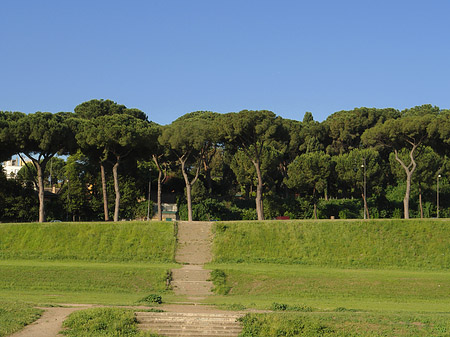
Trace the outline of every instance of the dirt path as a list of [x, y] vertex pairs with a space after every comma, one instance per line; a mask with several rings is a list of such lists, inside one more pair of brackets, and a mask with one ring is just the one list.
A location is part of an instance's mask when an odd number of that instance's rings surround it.
[[62, 328], [62, 324], [68, 315], [75, 311], [85, 309], [92, 307], [91, 305], [74, 305], [70, 307], [62, 307], [40, 308], [45, 310], [41, 317], [38, 320], [27, 326], [22, 330], [10, 336], [11, 337], [50, 337], [63, 336], [58, 334]]

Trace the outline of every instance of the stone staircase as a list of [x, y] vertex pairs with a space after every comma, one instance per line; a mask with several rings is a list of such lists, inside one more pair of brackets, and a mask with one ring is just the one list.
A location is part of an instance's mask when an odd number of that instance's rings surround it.
[[205, 269], [200, 265], [183, 265], [183, 267], [179, 269], [172, 270], [172, 276], [173, 280], [171, 284], [175, 293], [179, 295], [186, 295], [188, 299], [192, 300], [201, 299], [207, 296], [211, 295], [211, 290], [213, 285], [212, 282], [208, 281], [210, 275], [210, 271]]
[[175, 308], [171, 307], [169, 312], [158, 313], [152, 312], [137, 312], [136, 316], [141, 330], [149, 330], [164, 336], [182, 336], [237, 337], [242, 330], [241, 326], [237, 319], [244, 314], [240, 313], [222, 311], [206, 306], [200, 304], [207, 296], [211, 296], [213, 284], [209, 281], [210, 271], [203, 268], [205, 263], [211, 261], [211, 222], [178, 222], [177, 248], [175, 258], [178, 263], [183, 264], [181, 268], [172, 270], [172, 279], [171, 284], [175, 294], [185, 296], [189, 303], [185, 305], [179, 305]]
[[207, 222], [179, 222], [178, 227], [177, 246], [175, 258], [177, 262], [183, 264], [182, 268], [172, 270], [172, 280], [171, 284], [176, 295], [186, 295], [187, 299], [195, 302], [203, 299], [207, 296], [212, 295], [211, 290], [213, 286], [212, 282], [208, 281], [211, 271], [203, 269], [203, 265], [211, 260], [211, 242], [212, 238], [211, 229], [211, 223]]
[[145, 312], [136, 312], [137, 319], [140, 323], [140, 329], [147, 330], [166, 336], [188, 336], [193, 337], [197, 336], [210, 337], [230, 337], [238, 336], [242, 329], [239, 322], [237, 320], [240, 315], [231, 313], [222, 314], [202, 313], [171, 313], [165, 312], [161, 313]]

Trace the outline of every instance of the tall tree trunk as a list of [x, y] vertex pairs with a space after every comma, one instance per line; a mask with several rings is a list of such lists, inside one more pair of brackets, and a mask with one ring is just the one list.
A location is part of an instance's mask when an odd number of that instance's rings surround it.
[[39, 163], [38, 161], [33, 161], [37, 171], [38, 187], [39, 207], [39, 222], [41, 223], [45, 222], [45, 214], [44, 195], [44, 190], [43, 173], [43, 169]]
[[404, 207], [404, 217], [405, 219], [409, 219], [409, 203], [411, 187], [411, 173], [408, 172], [407, 174], [406, 185], [406, 189], [405, 196], [403, 201]]
[[424, 217], [423, 212], [422, 195], [422, 191], [420, 187], [419, 188], [419, 204], [421, 219], [425, 218]]
[[368, 207], [367, 201], [364, 195], [364, 193], [362, 193], [362, 196], [364, 204], [364, 209], [365, 219], [370, 219]]
[[[43, 175], [47, 162], [51, 157], [45, 158], [40, 163], [40, 159], [35, 159], [30, 155], [26, 153], [25, 154], [31, 161], [36, 170], [37, 174], [37, 181], [38, 182], [34, 181], [35, 186], [38, 190], [39, 210], [39, 223], [45, 222], [45, 210], [44, 189], [44, 183], [43, 179], [44, 179]], [[19, 153], [19, 156], [24, 164], [30, 169], [30, 167]]]
[[117, 156], [117, 160], [113, 167], [114, 188], [115, 190], [115, 201], [114, 220], [115, 222], [119, 221], [119, 217], [120, 197], [120, 193], [118, 175], [118, 170], [120, 158], [121, 157]]
[[262, 176], [260, 168], [260, 164], [258, 160], [252, 160], [256, 170], [258, 183], [257, 185], [256, 198], [256, 208], [257, 216], [260, 221], [264, 220], [263, 200], [262, 191], [263, 187]]
[[410, 158], [410, 163], [408, 166], [400, 159], [398, 155], [398, 151], [394, 148], [395, 159], [400, 163], [404, 170], [406, 174], [406, 189], [405, 196], [403, 201], [404, 207], [404, 217], [405, 219], [409, 219], [409, 203], [411, 187], [411, 181], [412, 175], [415, 170], [417, 165], [414, 159], [414, 152], [418, 145], [413, 145], [413, 146], [409, 154]]
[[103, 199], [104, 217], [105, 221], [109, 221], [108, 199], [107, 194], [107, 190], [106, 179], [104, 163], [102, 161], [100, 162], [101, 174], [102, 189]]
[[157, 194], [157, 199], [158, 217], [158, 221], [162, 221], [162, 203], [161, 199], [162, 193], [162, 188], [161, 183], [162, 177], [162, 173], [160, 170], [158, 174]]
[[191, 187], [190, 183], [187, 182], [186, 185], [186, 195], [187, 199], [188, 215], [188, 220], [189, 222], [193, 221], [192, 203], [191, 198]]
[[313, 203], [314, 203], [313, 207], [313, 211], [314, 219], [317, 220], [317, 205], [316, 194], [316, 190], [314, 187], [313, 192]]
[[178, 158], [181, 164], [183, 177], [184, 177], [186, 188], [186, 193], [188, 212], [188, 220], [189, 222], [193, 221], [192, 205], [191, 196], [191, 188], [193, 184], [197, 181], [200, 169], [200, 165], [197, 165], [196, 175], [192, 181], [189, 181], [189, 178], [185, 170], [185, 166], [187, 158], [188, 157], [182, 157]]
[[[158, 175], [157, 194], [157, 199], [158, 217], [158, 221], [162, 221], [162, 197], [161, 199], [162, 193], [162, 185], [163, 173], [161, 167], [159, 163], [158, 156], [154, 155], [153, 154], [152, 158], [158, 170]], [[164, 178], [165, 180], [165, 175]]]

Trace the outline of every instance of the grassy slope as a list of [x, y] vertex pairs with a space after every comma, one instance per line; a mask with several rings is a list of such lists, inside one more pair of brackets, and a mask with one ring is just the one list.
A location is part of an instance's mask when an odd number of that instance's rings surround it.
[[139, 299], [151, 293], [165, 293], [167, 271], [178, 266], [173, 262], [175, 247], [174, 224], [165, 222], [121, 222], [119, 223], [60, 223], [30, 224], [0, 224], [0, 298], [12, 300], [19, 298], [36, 303], [62, 303], [66, 302], [116, 304], [133, 304]]
[[220, 222], [215, 224], [214, 262], [283, 263], [290, 263], [310, 265], [358, 268], [402, 268], [448, 270], [450, 266], [450, 225], [448, 220], [415, 220], [383, 220], [365, 221], [359, 220], [289, 221], [245, 222]]
[[345, 307], [354, 309], [392, 311], [448, 311], [450, 307], [450, 227], [447, 220], [401, 220], [357, 221], [335, 220], [328, 221], [219, 222], [215, 224], [214, 262], [208, 267], [225, 271], [228, 286], [232, 287], [230, 295], [210, 299], [217, 303], [236, 303], [268, 309], [273, 301], [295, 305], [308, 305], [323, 310]]
[[175, 245], [174, 228], [173, 223], [163, 222], [122, 222], [118, 223], [86, 223], [0, 224], [0, 259], [28, 259], [51, 260], [120, 261], [173, 262]]
[[307, 308], [313, 312], [258, 314], [249, 315], [244, 321], [244, 331], [242, 336], [348, 336], [450, 336], [450, 292], [450, 225], [447, 220], [413, 220], [343, 221], [284, 221], [219, 223], [215, 224], [214, 261], [208, 268], [224, 270], [227, 276], [226, 285], [231, 287], [230, 294], [208, 299], [212, 302], [228, 305], [241, 304], [250, 307], [271, 308], [274, 302], [288, 305], [292, 308]]

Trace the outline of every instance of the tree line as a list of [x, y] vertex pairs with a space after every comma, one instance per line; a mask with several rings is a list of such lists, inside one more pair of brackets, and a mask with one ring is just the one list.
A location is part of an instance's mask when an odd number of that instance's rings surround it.
[[[285, 119], [270, 111], [244, 111], [221, 114], [209, 111], [198, 111], [185, 114], [168, 125], [159, 125], [149, 120], [145, 113], [108, 100], [94, 100], [79, 104], [72, 112], [26, 114], [19, 112], [0, 111], [0, 160], [6, 160], [13, 155], [19, 155], [27, 164], [13, 180], [0, 176], [0, 221], [46, 221], [47, 217], [78, 220], [103, 220], [144, 217], [150, 188], [155, 187], [159, 219], [164, 196], [178, 201], [182, 217], [188, 220], [229, 219], [263, 219], [284, 216], [299, 218], [356, 217], [424, 217], [439, 216], [438, 192], [442, 194], [441, 216], [448, 216], [449, 209], [445, 200], [450, 191], [447, 178], [450, 135], [450, 112], [431, 105], [423, 105], [400, 111], [395, 109], [357, 108], [332, 114], [324, 122], [316, 122], [310, 112], [305, 113], [302, 120]], [[45, 198], [45, 185], [58, 185], [58, 195], [50, 201]]]

